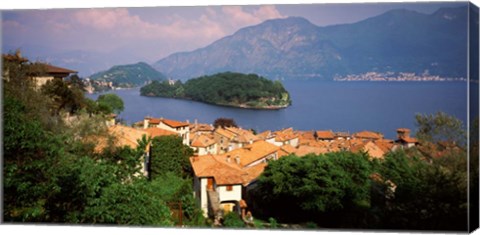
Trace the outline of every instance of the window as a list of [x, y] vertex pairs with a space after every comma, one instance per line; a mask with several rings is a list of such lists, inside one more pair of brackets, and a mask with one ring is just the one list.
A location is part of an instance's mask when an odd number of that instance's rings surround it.
[[226, 191], [233, 191], [233, 186], [231, 185], [227, 185], [226, 187]]

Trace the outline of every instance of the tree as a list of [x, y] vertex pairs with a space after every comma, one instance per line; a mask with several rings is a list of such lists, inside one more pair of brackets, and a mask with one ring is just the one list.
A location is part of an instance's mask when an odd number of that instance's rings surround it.
[[67, 110], [69, 113], [74, 114], [85, 106], [85, 99], [81, 90], [77, 88], [73, 87], [69, 87], [69, 85], [60, 79], [53, 79], [42, 86], [42, 91], [45, 95], [49, 97], [54, 101], [53, 106], [54, 113], [58, 115], [62, 110]]
[[142, 225], [159, 226], [169, 226], [173, 225], [169, 209], [164, 201], [158, 193], [158, 191], [163, 189], [157, 184], [161, 181], [148, 182], [144, 179], [128, 184], [116, 183], [104, 188], [101, 196], [92, 200], [85, 210], [82, 220], [89, 223], [102, 224]]
[[463, 125], [462, 121], [461, 121], [454, 117], [442, 112], [435, 113], [437, 114], [423, 115], [419, 114], [415, 116], [416, 122], [418, 129], [416, 135], [418, 139], [425, 142], [429, 142], [438, 143], [439, 141], [443, 141], [454, 142], [460, 146], [464, 146], [466, 142], [466, 130]]
[[233, 212], [230, 212], [225, 215], [223, 219], [223, 225], [224, 227], [235, 228], [241, 228], [245, 227], [245, 223], [244, 222], [240, 217], [239, 215]]
[[[383, 219], [381, 227], [391, 229], [439, 230], [467, 231], [467, 183], [466, 172], [455, 170], [449, 169], [439, 162], [428, 163], [415, 156], [408, 156], [404, 151], [396, 151], [388, 154], [382, 164], [379, 172], [385, 181], [392, 182], [385, 185], [388, 187], [394, 187], [393, 196], [388, 198], [385, 204], [376, 209], [382, 213]], [[382, 205], [381, 203], [373, 202], [373, 205]], [[467, 170], [465, 164], [463, 168], [463, 171]]]
[[[254, 203], [255, 214], [259, 214], [265, 218], [273, 217], [285, 222], [300, 222], [309, 221], [313, 218], [317, 218], [317, 222], [327, 225], [329, 220], [319, 220], [332, 213], [368, 204], [369, 196], [369, 177], [371, 170], [366, 156], [344, 152], [321, 155], [308, 155], [302, 158], [294, 156], [283, 157], [277, 161], [270, 162], [258, 180], [258, 184], [253, 193], [253, 200], [249, 204]], [[332, 220], [341, 219], [340, 216]]]
[[118, 114], [124, 110], [124, 104], [122, 100], [118, 95], [110, 93], [111, 94], [107, 94], [101, 95], [97, 98], [97, 102], [100, 107], [107, 109], [112, 113], [114, 113]]
[[165, 174], [168, 172], [172, 172], [177, 175], [186, 177], [191, 175], [191, 166], [189, 161], [189, 157], [193, 156], [193, 150], [189, 147], [183, 144], [182, 139], [178, 136], [161, 136], [155, 138], [152, 140], [151, 161], [151, 174], [152, 178], [155, 178]]
[[214, 121], [213, 125], [215, 128], [222, 127], [222, 128], [229, 127], [238, 127], [234, 119], [226, 118], [219, 118]]

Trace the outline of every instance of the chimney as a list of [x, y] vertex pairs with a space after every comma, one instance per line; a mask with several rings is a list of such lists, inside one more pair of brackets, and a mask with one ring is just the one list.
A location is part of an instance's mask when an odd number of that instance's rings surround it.
[[235, 157], [235, 161], [239, 166], [240, 164], [240, 157], [238, 156]]
[[398, 129], [397, 130], [397, 137], [398, 139], [402, 138], [409, 137], [410, 133], [410, 129], [404, 128], [400, 128]]
[[227, 163], [230, 163], [231, 159], [230, 155], [227, 155], [226, 160]]

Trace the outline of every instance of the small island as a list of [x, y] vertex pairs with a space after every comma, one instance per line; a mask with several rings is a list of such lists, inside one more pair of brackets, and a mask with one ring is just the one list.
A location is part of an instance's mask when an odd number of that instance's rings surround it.
[[285, 89], [280, 81], [272, 81], [263, 77], [253, 74], [247, 74], [227, 72], [210, 75], [191, 79], [184, 83], [180, 81], [154, 81], [140, 89], [140, 95], [145, 96], [186, 99], [218, 105], [254, 109], [279, 109], [288, 107], [291, 103], [290, 96], [287, 90]]

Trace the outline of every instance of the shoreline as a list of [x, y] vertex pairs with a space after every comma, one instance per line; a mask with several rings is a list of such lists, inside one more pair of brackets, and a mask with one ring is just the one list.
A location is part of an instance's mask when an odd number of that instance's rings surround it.
[[160, 96], [148, 95], [141, 95], [140, 93], [140, 96], [156, 98], [163, 98], [174, 99], [190, 101], [198, 102], [211, 105], [227, 107], [242, 109], [259, 110], [279, 110], [288, 108], [292, 104], [275, 106], [255, 107], [252, 107], [244, 105], [224, 104], [214, 103], [196, 100], [190, 99], [191, 98], [175, 97]]

